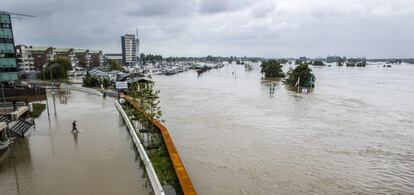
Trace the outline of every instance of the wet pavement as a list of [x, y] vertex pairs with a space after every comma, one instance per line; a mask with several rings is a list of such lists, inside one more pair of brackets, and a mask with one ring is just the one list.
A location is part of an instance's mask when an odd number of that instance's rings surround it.
[[259, 67], [250, 72], [244, 70], [243, 66], [231, 66], [218, 70], [211, 70], [198, 77], [194, 70], [171, 76], [154, 76], [157, 88], [161, 90], [161, 106], [166, 124], [195, 187], [199, 194], [388, 194], [412, 194], [414, 190], [414, 79], [414, 66], [403, 65], [386, 68], [379, 66], [369, 66], [364, 68], [348, 67], [313, 67], [316, 77], [316, 88], [311, 94], [298, 94], [289, 90], [280, 82], [276, 82], [275, 93], [269, 94], [270, 85], [261, 81]]
[[[51, 115], [49, 121], [46, 109], [36, 121], [36, 129], [27, 140], [16, 140], [13, 149], [14, 158], [11, 158], [12, 154], [11, 150], [1, 153], [0, 160], [0, 194], [44, 195], [71, 194], [149, 194], [151, 190], [143, 176], [144, 172], [139, 166], [139, 159], [134, 151], [133, 143], [120, 116], [113, 104], [114, 98], [105, 98], [82, 92], [71, 91], [67, 99], [67, 104], [61, 104], [57, 97], [56, 102], [56, 114], [55, 116], [50, 94], [49, 101]], [[76, 120], [80, 133], [76, 134], [70, 133], [72, 121]]]

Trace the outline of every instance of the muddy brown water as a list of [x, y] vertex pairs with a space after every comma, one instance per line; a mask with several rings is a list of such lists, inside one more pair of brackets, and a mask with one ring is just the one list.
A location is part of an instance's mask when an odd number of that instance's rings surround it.
[[274, 95], [269, 93], [270, 84], [261, 81], [258, 65], [253, 71], [247, 72], [243, 66], [229, 65], [219, 70], [211, 70], [198, 77], [194, 70], [171, 76], [153, 76], [157, 86], [161, 91], [161, 105], [167, 126], [189, 174], [199, 194], [372, 194], [391, 193], [412, 194], [414, 190], [414, 102], [414, 66], [404, 65], [387, 68], [371, 65], [364, 68], [348, 67], [313, 67], [317, 79], [314, 91], [308, 94], [298, 94], [288, 90], [281, 82], [276, 82]]
[[[11, 195], [15, 194], [30, 195], [80, 194], [126, 194], [149, 194], [151, 190], [143, 176], [144, 170], [139, 167], [139, 162], [133, 147], [133, 143], [119, 114], [113, 104], [114, 99], [110, 98], [103, 99], [102, 97], [81, 92], [72, 91], [68, 96], [67, 104], [62, 104], [56, 98], [56, 116], [53, 108], [50, 93], [49, 102], [51, 115], [49, 121], [46, 109], [36, 121], [36, 129], [27, 140], [17, 140], [13, 147], [14, 158], [11, 158], [12, 154], [10, 150], [1, 153], [0, 166], [0, 195]], [[75, 136], [70, 132], [72, 121], [76, 120], [80, 133]]]

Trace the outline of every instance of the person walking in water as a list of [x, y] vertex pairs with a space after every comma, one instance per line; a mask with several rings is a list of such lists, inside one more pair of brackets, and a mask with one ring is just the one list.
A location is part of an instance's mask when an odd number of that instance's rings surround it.
[[75, 120], [72, 124], [72, 132], [71, 130], [72, 134], [74, 132], [79, 132], [76, 125], [76, 121]]

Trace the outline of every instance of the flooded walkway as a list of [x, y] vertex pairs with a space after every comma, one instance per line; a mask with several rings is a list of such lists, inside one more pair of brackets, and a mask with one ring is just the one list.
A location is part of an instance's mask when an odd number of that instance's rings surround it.
[[[12, 152], [1, 153], [0, 162], [0, 193], [9, 195], [18, 194], [42, 195], [69, 194], [115, 194], [119, 195], [140, 194], [150, 194], [150, 188], [145, 187], [147, 180], [143, 178], [144, 170], [139, 168], [139, 160], [136, 156], [131, 139], [122, 120], [114, 106], [112, 98], [105, 98], [81, 92], [73, 91], [69, 94], [67, 104], [62, 104], [56, 99], [56, 116], [54, 112], [50, 95], [49, 102], [51, 109], [50, 121], [47, 115], [47, 109], [36, 121], [36, 129], [27, 140], [19, 140], [14, 145], [14, 152], [15, 158], [10, 158]], [[76, 120], [80, 133], [76, 136], [70, 132], [72, 120]]]

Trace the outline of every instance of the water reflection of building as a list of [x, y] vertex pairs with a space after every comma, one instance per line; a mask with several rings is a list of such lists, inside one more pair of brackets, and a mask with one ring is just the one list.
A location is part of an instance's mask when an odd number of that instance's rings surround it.
[[[26, 168], [29, 163], [30, 165], [32, 160], [31, 155], [31, 151], [29, 146], [29, 142], [25, 139], [15, 139], [13, 145], [13, 150], [8, 148], [0, 152], [0, 170], [8, 171], [10, 173], [12, 172], [14, 176], [12, 177], [6, 177], [6, 181], [9, 185], [6, 189], [7, 194], [14, 194], [14, 192], [19, 192], [21, 187], [20, 181], [22, 180], [22, 172], [20, 168], [23, 164]], [[14, 186], [10, 186], [11, 183]], [[19, 169], [21, 171], [16, 171]]]

